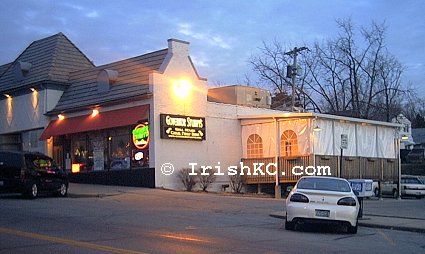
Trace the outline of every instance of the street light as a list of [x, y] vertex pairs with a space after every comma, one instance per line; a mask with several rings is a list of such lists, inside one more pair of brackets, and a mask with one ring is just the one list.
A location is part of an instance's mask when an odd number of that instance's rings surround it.
[[295, 111], [294, 110], [295, 104], [295, 89], [296, 85], [297, 67], [297, 57], [298, 53], [305, 50], [310, 50], [306, 47], [300, 47], [302, 48], [293, 47], [295, 48], [291, 51], [285, 53], [285, 55], [289, 55], [293, 56], [293, 64], [292, 68], [287, 68], [290, 69], [290, 77], [287, 73], [287, 76], [292, 78], [292, 93], [291, 112]]

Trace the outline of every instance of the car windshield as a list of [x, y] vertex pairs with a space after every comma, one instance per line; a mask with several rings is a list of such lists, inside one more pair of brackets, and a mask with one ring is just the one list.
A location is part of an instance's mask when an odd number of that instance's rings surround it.
[[300, 179], [297, 185], [298, 190], [299, 189], [320, 190], [330, 191], [343, 192], [350, 192], [351, 190], [349, 184], [345, 181], [337, 179], [329, 178], [303, 178], [301, 179]]
[[409, 184], [423, 184], [423, 182], [418, 178], [402, 178], [401, 181], [402, 179], [402, 183]]

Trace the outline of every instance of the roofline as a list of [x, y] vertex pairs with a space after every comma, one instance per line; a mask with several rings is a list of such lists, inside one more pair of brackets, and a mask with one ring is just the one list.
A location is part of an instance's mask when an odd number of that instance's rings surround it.
[[[119, 64], [130, 60], [130, 61], [135, 59], [138, 58], [143, 57], [147, 55], [157, 53], [161, 51], [167, 50], [166, 48], [164, 49], [162, 49], [150, 52], [140, 55], [134, 56], [129, 58], [123, 59], [113, 62], [107, 63], [89, 68], [78, 70], [77, 70], [70, 72], [70, 76], [77, 74], [81, 72], [88, 72], [105, 69], [110, 67], [110, 65]], [[152, 70], [148, 70], [148, 73], [158, 71], [154, 69], [153, 69]]]
[[[56, 34], [49, 37], [44, 38], [39, 40], [39, 41], [42, 40], [58, 35], [62, 35], [68, 42], [84, 56], [88, 62], [92, 64], [93, 68], [94, 67], [96, 66], [93, 61], [89, 58], [88, 57], [85, 53], [80, 50], [79, 47], [76, 46], [64, 33], [60, 32]], [[55, 53], [58, 49], [56, 46], [55, 51]]]
[[135, 96], [128, 98], [122, 98], [108, 101], [97, 104], [93, 104], [76, 107], [63, 109], [62, 110], [54, 109], [50, 111], [45, 113], [44, 115], [49, 116], [54, 116], [58, 114], [79, 112], [85, 110], [91, 110], [96, 107], [104, 107], [111, 106], [133, 101], [138, 100], [148, 99], [152, 97], [152, 93], [148, 93], [136, 96]]
[[402, 124], [394, 123], [365, 119], [349, 117], [333, 115], [317, 113], [307, 112], [309, 113], [295, 113], [282, 111], [282, 113], [271, 114], [257, 115], [250, 115], [238, 116], [238, 120], [243, 120], [266, 119], [270, 119], [270, 118], [279, 120], [280, 119], [304, 118], [330, 119], [331, 120], [339, 120], [358, 123], [365, 123], [373, 125], [378, 125], [392, 127], [402, 127]]

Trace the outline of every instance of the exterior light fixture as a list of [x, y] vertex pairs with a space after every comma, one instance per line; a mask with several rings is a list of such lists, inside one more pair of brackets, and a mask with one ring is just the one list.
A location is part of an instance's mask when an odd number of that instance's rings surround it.
[[315, 132], [317, 132], [321, 131], [321, 129], [317, 124], [316, 127], [313, 128], [314, 133]]
[[3, 95], [7, 98], [11, 98], [11, 95], [7, 94], [5, 94]]
[[401, 140], [407, 140], [410, 138], [408, 136], [404, 134], [404, 135], [401, 136]]
[[65, 118], [66, 117], [62, 114], [58, 114], [58, 119], [60, 120], [64, 120]]
[[184, 98], [188, 96], [190, 92], [191, 86], [191, 81], [186, 79], [182, 79], [174, 82], [174, 91], [176, 96], [182, 98]]
[[29, 89], [33, 92], [37, 92], [37, 90], [33, 87], [32, 87]]
[[93, 109], [91, 116], [94, 117], [95, 117], [99, 114], [99, 110], [95, 109]]

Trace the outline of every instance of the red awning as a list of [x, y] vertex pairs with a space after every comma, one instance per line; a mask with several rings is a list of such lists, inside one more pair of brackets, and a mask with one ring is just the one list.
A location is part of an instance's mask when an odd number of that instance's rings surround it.
[[130, 125], [134, 125], [141, 120], [147, 119], [147, 113], [150, 105], [140, 106], [110, 111], [102, 112], [93, 117], [89, 115], [67, 118], [60, 120], [55, 120], [51, 121], [40, 137], [40, 140], [44, 140], [53, 136], [57, 136], [74, 133], [84, 132]]

